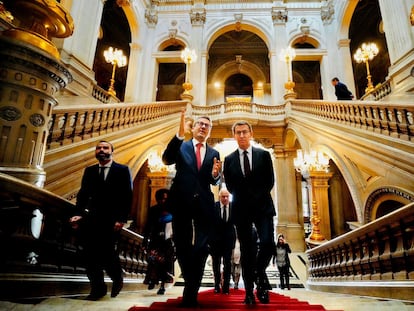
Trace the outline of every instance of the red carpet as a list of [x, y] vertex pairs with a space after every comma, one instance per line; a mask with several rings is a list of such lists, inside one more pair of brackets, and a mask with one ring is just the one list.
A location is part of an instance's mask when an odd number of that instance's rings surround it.
[[[308, 303], [279, 294], [273, 292], [269, 292], [270, 302], [269, 304], [260, 304], [256, 298], [256, 304], [251, 306], [246, 306], [243, 302], [245, 294], [244, 290], [235, 290], [231, 289], [230, 295], [214, 294], [213, 289], [199, 292], [198, 299], [199, 305], [196, 310], [229, 311], [248, 310], [255, 309], [253, 310], [286, 311], [327, 310], [321, 305], [312, 305]], [[182, 298], [181, 297], [174, 299], [169, 299], [165, 302], [154, 302], [148, 307], [144, 307], [132, 306], [128, 311], [159, 311], [163, 310], [174, 311], [195, 310], [194, 309], [183, 308], [179, 306]]]

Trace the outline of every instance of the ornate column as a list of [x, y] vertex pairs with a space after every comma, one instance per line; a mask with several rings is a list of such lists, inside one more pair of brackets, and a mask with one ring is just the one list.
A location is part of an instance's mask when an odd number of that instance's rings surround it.
[[313, 226], [311, 235], [309, 237], [310, 242], [320, 242], [331, 239], [330, 219], [329, 204], [328, 190], [329, 186], [328, 181], [333, 175], [332, 173], [323, 171], [310, 171], [309, 176], [307, 179], [311, 187], [311, 197], [312, 207], [311, 222]]
[[331, 238], [329, 206], [328, 187], [329, 187], [328, 182], [332, 175], [334, 174], [328, 171], [329, 165], [329, 159], [320, 151], [311, 150], [310, 152], [303, 152], [300, 148], [297, 152], [297, 156], [294, 160], [294, 164], [296, 171], [300, 172], [307, 181], [310, 188], [311, 216], [312, 231], [310, 235], [306, 240], [309, 245], [314, 246], [322, 243]]
[[163, 171], [159, 171], [147, 173], [150, 180], [150, 185], [151, 193], [150, 197], [151, 197], [149, 206], [155, 205], [157, 203], [155, 198], [155, 194], [157, 190], [164, 188], [169, 189], [171, 186], [172, 180], [175, 174], [169, 171], [165, 170]]
[[160, 155], [153, 151], [148, 156], [147, 164], [148, 164], [146, 171], [142, 173], [139, 191], [141, 195], [139, 199], [138, 209], [136, 214], [137, 230], [139, 232], [144, 232], [148, 214], [148, 209], [152, 206], [156, 204], [155, 194], [157, 190], [164, 188], [169, 189], [171, 186], [172, 180], [175, 175], [175, 172], [171, 166], [165, 166], [162, 162]]
[[0, 172], [15, 176], [31, 183], [39, 187], [43, 187], [45, 179], [45, 172], [42, 168], [48, 135], [48, 131], [52, 110], [57, 103], [54, 95], [72, 81], [72, 77], [68, 70], [61, 64], [59, 52], [51, 41], [51, 37], [65, 38], [71, 35], [73, 31], [73, 22], [71, 17], [60, 4], [54, 1], [28, 0], [14, 0], [8, 8], [18, 21], [21, 28], [12, 26], [3, 32], [0, 38], [0, 98]]

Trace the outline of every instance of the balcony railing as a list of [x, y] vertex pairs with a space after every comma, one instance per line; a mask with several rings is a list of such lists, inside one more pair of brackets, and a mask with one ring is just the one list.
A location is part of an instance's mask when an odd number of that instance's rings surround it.
[[[312, 288], [322, 290], [324, 286], [331, 291], [356, 294], [364, 287], [364, 294], [374, 296], [400, 299], [405, 300], [412, 300], [414, 289], [414, 203], [410, 204], [352, 231], [307, 251], [307, 255], [309, 259], [309, 270], [308, 283]], [[390, 289], [393, 288], [392, 298]]]
[[304, 113], [311, 116], [328, 121], [348, 125], [363, 130], [397, 138], [408, 141], [414, 141], [414, 106], [406, 104], [396, 104], [380, 102], [350, 101], [342, 101], [332, 102], [304, 100], [296, 100], [291, 102], [291, 110], [295, 113]]
[[[5, 174], [0, 174], [0, 246], [2, 250], [2, 256], [0, 256], [0, 283], [3, 289], [0, 293], [1, 298], [12, 299], [21, 297], [25, 298], [52, 294], [57, 292], [49, 286], [36, 286], [36, 280], [45, 285], [47, 279], [56, 286], [56, 282], [68, 282], [85, 274], [81, 253], [83, 248], [77, 243], [77, 232], [70, 227], [68, 220], [74, 208], [74, 204], [52, 193]], [[126, 277], [142, 280], [146, 271], [146, 255], [142, 247], [143, 237], [138, 234], [127, 229], [123, 229], [118, 247], [121, 263]], [[68, 294], [62, 285], [60, 294]], [[66, 276], [58, 281], [56, 275]], [[25, 282], [33, 285], [26, 288]], [[76, 286], [76, 293], [81, 292]], [[86, 292], [89, 287], [85, 287]]]

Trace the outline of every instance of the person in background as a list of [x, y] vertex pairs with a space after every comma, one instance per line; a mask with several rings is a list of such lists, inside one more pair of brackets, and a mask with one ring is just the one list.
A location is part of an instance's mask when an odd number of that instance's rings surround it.
[[173, 217], [173, 228], [177, 259], [184, 279], [184, 286], [181, 307], [188, 308], [198, 307], [197, 299], [200, 286], [208, 253], [208, 241], [214, 219], [214, 197], [210, 186], [219, 184], [220, 179], [221, 165], [219, 153], [206, 143], [212, 128], [212, 124], [210, 118], [206, 116], [201, 116], [194, 120], [192, 130], [192, 139], [184, 141], [185, 129], [185, 109], [181, 113], [179, 129], [177, 135], [172, 138], [162, 156], [164, 164], [168, 165], [175, 164], [176, 170], [167, 202], [168, 208]]
[[335, 94], [338, 100], [352, 100], [354, 96], [353, 95], [351, 91], [349, 91], [349, 90], [345, 84], [339, 81], [340, 80], [336, 77], [334, 77], [331, 82], [332, 84], [335, 88]]
[[291, 251], [289, 244], [285, 240], [283, 235], [279, 234], [277, 237], [277, 241], [274, 254], [272, 260], [273, 265], [277, 264], [276, 265], [278, 269], [280, 277], [280, 284], [282, 291], [286, 286], [289, 291], [290, 289], [289, 277], [290, 263], [289, 254]]
[[[256, 281], [256, 295], [261, 303], [269, 303], [269, 296], [268, 292], [271, 287], [266, 274], [266, 270], [271, 260], [274, 249], [274, 227], [273, 218], [276, 214], [270, 190], [274, 187], [274, 172], [270, 153], [263, 149], [252, 147], [251, 142], [253, 131], [251, 125], [245, 121], [238, 121], [232, 125], [233, 135], [238, 144], [238, 148], [225, 158], [223, 174], [226, 186], [233, 197], [232, 205], [233, 217], [237, 232], [237, 236], [240, 242], [242, 272], [246, 293], [244, 303], [248, 305], [255, 304], [254, 285]], [[252, 235], [253, 225], [256, 229], [259, 243], [259, 251], [257, 247], [257, 241]]]
[[80, 230], [86, 263], [86, 272], [90, 281], [91, 291], [87, 298], [89, 300], [98, 300], [107, 294], [107, 287], [104, 281], [104, 269], [112, 280], [111, 297], [117, 297], [123, 286], [123, 273], [116, 247], [120, 232], [126, 222], [132, 202], [132, 182], [129, 167], [112, 161], [114, 149], [112, 144], [106, 141], [100, 141], [95, 148], [95, 156], [99, 163], [86, 168], [83, 175], [80, 189], [77, 196], [75, 213], [69, 220], [73, 228]]
[[158, 295], [163, 295], [165, 292], [165, 283], [169, 283], [173, 281], [173, 267], [175, 255], [174, 246], [172, 239], [172, 215], [167, 211], [166, 202], [169, 191], [168, 189], [158, 189], [155, 193], [155, 197], [157, 204], [149, 208], [147, 221], [144, 233], [144, 247], [147, 251], [147, 258], [148, 264], [146, 276], [144, 280], [144, 284], [148, 284], [148, 289], [151, 290], [160, 282], [160, 286], [157, 292]]
[[[215, 206], [215, 222], [213, 226], [213, 232], [210, 239], [210, 251], [212, 258], [212, 262], [215, 285], [214, 292], [217, 293], [230, 294], [229, 289], [231, 273], [231, 262], [232, 252], [235, 246], [236, 236], [235, 228], [232, 219], [232, 208], [229, 199], [230, 193], [223, 187], [219, 192], [219, 200]], [[223, 259], [223, 274], [221, 274], [221, 263]], [[220, 288], [221, 280], [222, 282], [222, 287]]]
[[241, 269], [240, 258], [240, 244], [237, 238], [236, 239], [235, 246], [232, 253], [232, 265], [231, 269], [232, 279], [234, 284], [234, 288], [236, 291], [239, 287], [240, 273]]

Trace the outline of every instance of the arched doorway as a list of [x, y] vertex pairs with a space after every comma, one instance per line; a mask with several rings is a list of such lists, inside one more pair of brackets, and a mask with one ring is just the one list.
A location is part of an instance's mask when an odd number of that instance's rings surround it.
[[[181, 99], [180, 95], [184, 92], [182, 85], [185, 80], [185, 76], [186, 68], [184, 62], [175, 62], [166, 58], [166, 60], [159, 63], [158, 70], [157, 88], [156, 99], [158, 101], [180, 100]], [[185, 47], [180, 42], [176, 40], [172, 40], [166, 47], [162, 49], [163, 52], [174, 54], [178, 51], [182, 51]]]
[[242, 74], [235, 74], [227, 78], [225, 82], [225, 86], [224, 93], [225, 99], [233, 97], [248, 97], [253, 98], [253, 82], [249, 76]]
[[[117, 4], [115, 0], [109, 0], [105, 2], [103, 10], [102, 17], [93, 68], [98, 86], [107, 91], [109, 88], [113, 68], [112, 64], [106, 62], [104, 55], [104, 51], [111, 47], [122, 50], [124, 55], [128, 57], [130, 54], [131, 32], [128, 21], [123, 9]], [[116, 69], [114, 80], [114, 88], [116, 92], [116, 97], [123, 101], [124, 99], [128, 67], [128, 60], [127, 65]], [[116, 27], [114, 27], [114, 23], [116, 23]]]
[[267, 45], [260, 36], [248, 30], [230, 30], [217, 37], [211, 45], [209, 50], [207, 84], [207, 105], [212, 105], [226, 101], [226, 97], [248, 98], [244, 101], [262, 104], [271, 104], [269, 51]]
[[[359, 1], [357, 6], [355, 7], [349, 28], [350, 48], [351, 55], [353, 56], [358, 48], [364, 43], [374, 42], [378, 47], [380, 52], [369, 63], [372, 82], [374, 86], [385, 81], [388, 74], [388, 69], [390, 66], [390, 60], [385, 35], [380, 8], [378, 0], [367, 0], [363, 1]], [[359, 64], [354, 61], [352, 61], [356, 90], [356, 97], [359, 98], [365, 94], [365, 89], [367, 86], [367, 74], [366, 67], [364, 63]]]

